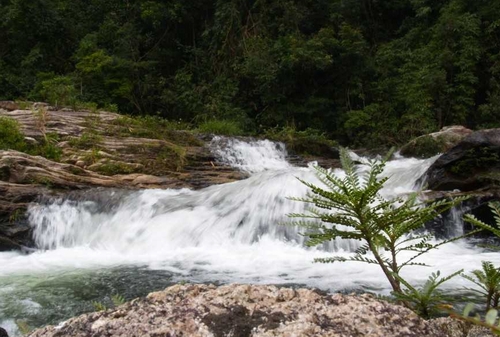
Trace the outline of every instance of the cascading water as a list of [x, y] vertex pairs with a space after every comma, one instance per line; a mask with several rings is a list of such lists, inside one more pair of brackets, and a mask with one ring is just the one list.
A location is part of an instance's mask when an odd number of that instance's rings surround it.
[[[39, 251], [28, 255], [16, 253], [0, 253], [0, 326], [6, 326], [15, 334], [14, 319], [26, 319], [33, 325], [54, 323], [78, 313], [91, 310], [90, 300], [100, 300], [114, 293], [130, 297], [142, 295], [180, 280], [195, 282], [235, 282], [308, 285], [334, 291], [370, 290], [387, 294], [389, 286], [377, 266], [352, 263], [329, 265], [311, 263], [313, 258], [348, 254], [358, 247], [357, 242], [337, 241], [323, 247], [305, 248], [299, 229], [280, 224], [287, 221], [286, 213], [303, 213], [305, 205], [286, 198], [304, 196], [308, 190], [297, 178], [319, 184], [312, 167], [294, 168], [286, 162], [286, 151], [283, 145], [267, 141], [248, 142], [228, 139], [215, 139], [212, 145], [221, 162], [231, 165], [249, 173], [248, 179], [227, 184], [212, 186], [198, 191], [186, 190], [145, 190], [123, 195], [113, 207], [102, 207], [94, 201], [57, 200], [49, 204], [32, 206], [29, 213]], [[490, 260], [500, 264], [500, 258], [494, 254], [482, 252], [463, 243], [453, 243], [422, 257], [421, 261], [433, 266], [445, 275], [467, 266], [471, 269], [477, 268], [482, 260]], [[390, 177], [383, 191], [384, 196], [391, 197], [412, 192], [416, 181], [435, 159], [423, 160], [399, 158], [388, 163], [384, 174]], [[414, 267], [406, 269], [405, 277], [415, 282], [424, 281], [430, 271]], [[465, 282], [457, 278], [451, 283]], [[342, 174], [342, 170], [336, 169], [335, 174]], [[101, 191], [95, 193], [116, 193]]]

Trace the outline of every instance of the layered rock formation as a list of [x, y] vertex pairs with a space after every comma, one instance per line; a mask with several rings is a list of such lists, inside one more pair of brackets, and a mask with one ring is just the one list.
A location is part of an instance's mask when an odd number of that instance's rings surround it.
[[366, 294], [358, 296], [337, 294], [329, 295], [306, 289], [279, 288], [272, 286], [240, 285], [229, 285], [217, 287], [212, 285], [176, 285], [162, 291], [149, 294], [146, 298], [133, 300], [112, 310], [87, 314], [69, 320], [56, 327], [50, 326], [35, 331], [28, 336], [35, 337], [94, 337], [133, 336], [142, 337], [179, 336], [202, 337], [238, 337], [305, 336], [354, 337], [362, 336], [379, 337], [452, 337], [479, 336], [484, 330], [468, 327], [459, 322], [449, 320], [425, 321], [406, 308], [385, 302]]
[[42, 196], [58, 196], [73, 190], [82, 190], [98, 187], [129, 189], [150, 188], [202, 188], [210, 185], [229, 182], [244, 178], [246, 175], [218, 162], [208, 147], [207, 142], [199, 139], [192, 133], [167, 129], [161, 125], [156, 126], [154, 121], [143, 121], [108, 112], [74, 111], [69, 109], [55, 110], [42, 104], [36, 104], [29, 110], [8, 110], [20, 108], [17, 104], [12, 102], [0, 102], [0, 116], [15, 119], [26, 138], [26, 142], [34, 147], [46, 143], [48, 139], [60, 155], [57, 161], [38, 156], [11, 150], [0, 151], [0, 251], [20, 248], [32, 245], [30, 231], [25, 212], [29, 204], [38, 200]]

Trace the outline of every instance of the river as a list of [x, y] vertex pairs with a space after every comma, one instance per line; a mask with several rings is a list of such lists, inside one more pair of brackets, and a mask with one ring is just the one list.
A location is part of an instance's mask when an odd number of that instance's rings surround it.
[[[221, 161], [249, 173], [248, 179], [198, 190], [145, 190], [127, 193], [112, 190], [89, 192], [87, 200], [61, 199], [32, 206], [28, 211], [38, 249], [30, 254], [11, 252], [0, 253], [0, 324], [15, 337], [19, 332], [17, 322], [30, 327], [54, 324], [80, 313], [94, 310], [92, 301], [109, 304], [111, 295], [117, 294], [130, 299], [181, 281], [192, 282], [277, 284], [316, 287], [329, 291], [371, 291], [383, 294], [389, 294], [389, 284], [377, 266], [360, 263], [320, 264], [312, 262], [313, 258], [351, 254], [359, 243], [339, 240], [323, 247], [305, 248], [299, 229], [283, 224], [289, 221], [286, 214], [303, 212], [305, 205], [287, 198], [304, 196], [308, 189], [297, 178], [319, 184], [312, 167], [295, 167], [286, 162], [286, 150], [283, 145], [267, 141], [216, 140], [212, 147]], [[464, 268], [468, 271], [479, 268], [481, 260], [489, 260], [500, 266], [500, 254], [487, 252], [462, 241], [447, 245], [418, 259], [433, 268], [409, 267], [402, 273], [411, 282], [422, 283], [432, 271], [439, 270], [445, 275]], [[390, 177], [382, 193], [388, 198], [415, 191], [417, 180], [436, 158], [424, 160], [397, 158], [389, 161], [383, 174]], [[446, 285], [452, 288], [471, 286], [464, 279], [456, 277]], [[459, 221], [447, 223], [458, 234], [461, 229]], [[343, 175], [341, 169], [334, 169], [334, 174]], [[357, 157], [360, 163], [367, 159]]]

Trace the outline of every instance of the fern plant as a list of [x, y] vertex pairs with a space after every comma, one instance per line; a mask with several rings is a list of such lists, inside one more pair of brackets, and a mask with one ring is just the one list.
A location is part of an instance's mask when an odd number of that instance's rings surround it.
[[395, 298], [405, 304], [423, 318], [427, 319], [434, 316], [440, 312], [442, 306], [453, 301], [453, 297], [446, 295], [442, 290], [438, 289], [441, 284], [460, 274], [464, 270], [460, 270], [445, 277], [440, 278], [440, 271], [431, 274], [423, 286], [418, 288], [414, 287], [405, 280], [396, 274], [394, 276], [402, 283], [405, 288], [400, 292], [394, 292], [393, 294]]
[[[462, 275], [463, 277], [477, 285], [480, 289], [468, 288], [467, 289], [478, 293], [485, 298], [486, 306], [486, 311], [493, 308], [498, 309], [500, 302], [500, 268], [495, 267], [490, 261], [482, 261], [482, 270], [476, 270], [472, 271], [472, 275]], [[488, 203], [493, 213], [497, 228], [489, 225], [479, 220], [470, 214], [464, 216], [465, 221], [470, 223], [477, 227], [491, 232], [496, 236], [500, 238], [500, 212], [500, 203], [496, 202]], [[495, 250], [500, 250], [500, 247], [491, 245], [486, 245], [487, 248]]]
[[468, 275], [462, 274], [461, 276], [465, 278], [475, 284], [479, 287], [479, 289], [471, 288], [465, 288], [468, 290], [478, 293], [483, 296], [486, 300], [486, 311], [492, 308], [496, 309], [499, 307], [500, 297], [500, 268], [496, 268], [491, 262], [487, 261], [482, 261], [482, 270], [476, 270], [472, 271], [472, 275]]
[[498, 311], [495, 309], [489, 309], [483, 319], [477, 312], [474, 317], [470, 315], [474, 308], [474, 303], [468, 303], [461, 314], [449, 310], [450, 317], [475, 325], [484, 327], [490, 329], [493, 335], [500, 336], [500, 323], [498, 320]]
[[117, 294], [113, 294], [110, 299], [112, 305], [108, 307], [107, 305], [102, 302], [98, 301], [93, 301], [91, 302], [96, 312], [97, 311], [104, 311], [109, 309], [110, 308], [115, 308], [125, 303], [126, 302], [125, 298], [121, 295]]
[[[500, 202], [491, 202], [488, 204], [494, 216], [494, 219], [496, 223], [497, 227], [491, 226], [478, 219], [472, 214], [468, 214], [464, 215], [464, 220], [468, 222], [477, 227], [490, 232], [494, 234], [496, 237], [500, 238]], [[496, 246], [489, 245], [486, 247], [495, 250], [500, 250], [500, 247]]]
[[[418, 257], [446, 243], [460, 239], [462, 236], [436, 243], [431, 242], [432, 234], [415, 232], [424, 226], [424, 224], [455, 205], [463, 201], [465, 197], [448, 200], [443, 200], [427, 203], [418, 200], [416, 193], [407, 197], [388, 200], [381, 196], [380, 192], [389, 177], [380, 177], [391, 152], [381, 161], [372, 160], [368, 163], [369, 169], [366, 173], [358, 171], [347, 150], [342, 148], [340, 152], [342, 166], [345, 172], [345, 177], [338, 177], [328, 170], [316, 166], [317, 176], [326, 187], [320, 187], [308, 182], [301, 180], [311, 190], [305, 198], [291, 198], [311, 205], [306, 214], [289, 214], [290, 217], [303, 219], [291, 223], [294, 225], [306, 228], [307, 232], [303, 233], [308, 239], [307, 244], [311, 246], [321, 244], [337, 238], [359, 240], [363, 245], [350, 257], [337, 256], [315, 259], [316, 262], [328, 263], [352, 261], [379, 265], [394, 291], [402, 294], [400, 273], [403, 267], [414, 265], [424, 266], [425, 264], [415, 261]], [[412, 256], [403, 261], [399, 260], [399, 254], [405, 251], [413, 252]]]

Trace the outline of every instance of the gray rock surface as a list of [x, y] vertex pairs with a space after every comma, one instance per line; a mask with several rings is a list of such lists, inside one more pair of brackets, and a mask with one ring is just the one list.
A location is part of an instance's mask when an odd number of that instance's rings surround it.
[[339, 294], [329, 295], [306, 289], [278, 288], [274, 286], [240, 285], [227, 285], [218, 287], [211, 285], [176, 285], [162, 291], [149, 294], [146, 298], [133, 300], [112, 310], [87, 314], [70, 319], [57, 327], [49, 326], [35, 331], [28, 336], [35, 337], [99, 337], [103, 336], [154, 337], [164, 336], [217, 337], [229, 336], [236, 337], [308, 336], [351, 337], [365, 336], [376, 337], [443, 337], [450, 336], [467, 337], [470, 329], [453, 320], [425, 321], [406, 308], [379, 300], [370, 295], [345, 295]]

